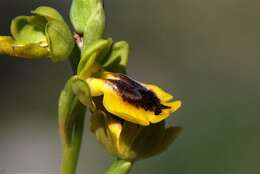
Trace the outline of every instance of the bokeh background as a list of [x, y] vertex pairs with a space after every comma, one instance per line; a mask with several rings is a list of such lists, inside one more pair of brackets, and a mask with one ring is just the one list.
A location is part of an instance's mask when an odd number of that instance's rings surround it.
[[[181, 98], [184, 104], [183, 108], [168, 120], [168, 125], [177, 125], [183, 127], [183, 131], [175, 144], [170, 147], [168, 151], [156, 157], [136, 163], [133, 169], [132, 174], [170, 174], [174, 173], [183, 174], [258, 174], [260, 158], [260, 110], [259, 106], [260, 90], [260, 14], [259, 10], [260, 2], [256, 0], [245, 1], [241, 0], [160, 0], [105, 0], [107, 19], [106, 36], [111, 36], [116, 40], [123, 39], [129, 41], [131, 48], [129, 68], [129, 74], [140, 81], [158, 84], [163, 88]], [[55, 64], [48, 60], [34, 61], [21, 60], [5, 56], [0, 56], [0, 71], [1, 75], [0, 90], [0, 171], [5, 174], [24, 173], [39, 173], [54, 174], [58, 173], [61, 156], [61, 146], [59, 140], [57, 128], [57, 103], [59, 92], [71, 73], [69, 64], [65, 62]], [[70, 1], [66, 0], [41, 0], [37, 1], [29, 0], [0, 0], [0, 35], [9, 35], [9, 25], [12, 18], [18, 15], [29, 14], [29, 11], [41, 5], [48, 5], [56, 8], [68, 19]], [[94, 139], [86, 128], [78, 169], [78, 173], [93, 174], [103, 173], [113, 160]], [[88, 128], [88, 118], [86, 124]]]

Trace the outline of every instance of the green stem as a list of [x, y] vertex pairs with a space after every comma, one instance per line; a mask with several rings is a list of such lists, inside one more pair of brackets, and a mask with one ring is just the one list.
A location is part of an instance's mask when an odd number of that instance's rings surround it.
[[[61, 102], [60, 103], [61, 113], [59, 118], [60, 122], [61, 135], [63, 138], [64, 144], [63, 161], [62, 161], [60, 174], [75, 174], [76, 172], [77, 164], [80, 151], [82, 137], [84, 126], [84, 118], [86, 111], [86, 107], [81, 104], [73, 92], [69, 81], [68, 86], [62, 94]], [[92, 42], [101, 38], [104, 30], [105, 23], [105, 19], [102, 0], [73, 0], [72, 5], [70, 10], [71, 16], [71, 20], [74, 26], [78, 32], [83, 33], [86, 37], [82, 38], [81, 34], [75, 34], [74, 36], [77, 46], [75, 46], [70, 56], [70, 61], [73, 71], [74, 75], [77, 74], [78, 65], [81, 58], [81, 53], [83, 48], [87, 48]], [[82, 45], [84, 42], [84, 47]]]
[[130, 171], [133, 165], [133, 163], [125, 160], [119, 159], [117, 159], [111, 166], [107, 171], [105, 174], [128, 174]]

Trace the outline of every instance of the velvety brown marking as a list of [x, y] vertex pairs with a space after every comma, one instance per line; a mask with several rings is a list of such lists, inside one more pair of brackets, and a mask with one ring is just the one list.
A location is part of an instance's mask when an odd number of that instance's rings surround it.
[[159, 115], [162, 111], [162, 109], [168, 109], [171, 107], [163, 105], [162, 105], [159, 98], [151, 91], [141, 84], [125, 75], [121, 74], [114, 74], [120, 79], [108, 79], [108, 81], [112, 83], [115, 87], [113, 88], [118, 91], [121, 96], [122, 96], [123, 100], [137, 107], [138, 108], [140, 107], [147, 111], [148, 110], [154, 112], [155, 115]]

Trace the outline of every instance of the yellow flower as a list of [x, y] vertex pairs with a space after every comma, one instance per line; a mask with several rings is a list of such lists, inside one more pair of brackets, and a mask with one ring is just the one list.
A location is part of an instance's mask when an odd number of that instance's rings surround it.
[[87, 78], [86, 80], [89, 86], [91, 95], [93, 97], [102, 96], [103, 104], [104, 107], [108, 112], [125, 120], [140, 125], [147, 126], [151, 123], [156, 123], [160, 122], [168, 117], [173, 112], [179, 109], [181, 105], [181, 101], [169, 101], [173, 99], [173, 96], [164, 91], [158, 87], [154, 85], [147, 84], [143, 84], [136, 81], [123, 74], [106, 72], [99, 78], [93, 78], [95, 77]]

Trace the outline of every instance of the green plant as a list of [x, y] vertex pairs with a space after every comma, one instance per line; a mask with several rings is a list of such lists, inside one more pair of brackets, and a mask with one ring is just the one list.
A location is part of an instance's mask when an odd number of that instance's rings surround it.
[[70, 18], [74, 28], [74, 34], [73, 34], [61, 15], [54, 9], [50, 7], [44, 6], [39, 7], [32, 11], [32, 16], [19, 16], [12, 20], [11, 27], [11, 36], [0, 36], [0, 54], [4, 54], [24, 58], [33, 59], [48, 58], [55, 62], [60, 61], [69, 60], [72, 66], [73, 74], [68, 80], [64, 88], [61, 92], [59, 102], [59, 127], [61, 139], [63, 143], [63, 159], [60, 174], [72, 174], [76, 173], [77, 162], [80, 151], [81, 141], [84, 128], [84, 121], [86, 110], [89, 109], [91, 113], [91, 131], [95, 134], [97, 139], [109, 153], [117, 158], [114, 164], [108, 169], [107, 174], [121, 174], [128, 173], [135, 161], [153, 156], [165, 150], [177, 136], [181, 129], [177, 127], [172, 127], [166, 128], [164, 120], [173, 112], [179, 109], [181, 105], [181, 101], [171, 101], [173, 97], [155, 85], [139, 83], [130, 78], [126, 74], [126, 67], [128, 62], [129, 44], [125, 41], [114, 42], [111, 38], [104, 39], [103, 35], [105, 24], [105, 17], [102, 0], [73, 0], [70, 12]]

